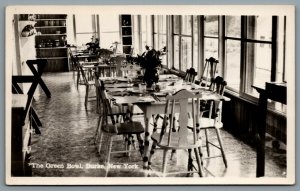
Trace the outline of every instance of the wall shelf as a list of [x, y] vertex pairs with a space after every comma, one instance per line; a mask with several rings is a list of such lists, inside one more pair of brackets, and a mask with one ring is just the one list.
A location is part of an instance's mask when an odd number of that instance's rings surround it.
[[35, 43], [37, 59], [38, 58], [48, 59], [48, 64], [45, 69], [45, 72], [58, 72], [69, 71], [68, 52], [68, 48], [66, 47], [67, 29], [66, 23], [67, 15], [59, 14], [40, 14], [36, 16], [36, 27], [37, 34], [35, 37]]
[[132, 28], [132, 20], [131, 15], [121, 15], [120, 18], [121, 25], [120, 23], [121, 28], [121, 32], [122, 46], [123, 52], [126, 56], [127, 55], [131, 54], [131, 48], [133, 43]]
[[39, 35], [35, 35], [38, 36], [66, 36], [68, 34], [41, 34]]

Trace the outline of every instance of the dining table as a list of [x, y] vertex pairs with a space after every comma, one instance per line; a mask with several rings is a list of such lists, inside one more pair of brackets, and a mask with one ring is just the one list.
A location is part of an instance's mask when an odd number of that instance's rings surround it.
[[[198, 93], [202, 93], [202, 100], [228, 100], [222, 96], [203, 87], [194, 83], [186, 82], [181, 78], [173, 74], [164, 74], [159, 76], [159, 81], [151, 88], [147, 88], [142, 82], [141, 78], [130, 79], [128, 78], [119, 78], [105, 77], [99, 78], [104, 82], [106, 90], [111, 99], [113, 99], [116, 104], [121, 105], [135, 105], [139, 107], [142, 111], [144, 115], [145, 131], [143, 144], [140, 148], [143, 156], [143, 169], [147, 170], [151, 169], [151, 162], [149, 162], [149, 158], [151, 145], [151, 137], [153, 129], [156, 125], [155, 116], [160, 114], [164, 114], [164, 110], [166, 102], [166, 96], [174, 93], [180, 90], [185, 89]], [[153, 119], [153, 125], [151, 125], [151, 119]]]

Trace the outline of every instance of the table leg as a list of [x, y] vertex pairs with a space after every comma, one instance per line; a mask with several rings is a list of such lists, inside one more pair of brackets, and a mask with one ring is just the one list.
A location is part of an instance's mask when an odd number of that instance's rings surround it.
[[145, 139], [144, 144], [143, 161], [143, 168], [145, 169], [149, 168], [148, 167], [149, 151], [151, 138], [151, 133], [153, 131], [149, 128], [151, 127], [150, 120], [152, 116], [151, 114], [147, 113], [145, 113]]

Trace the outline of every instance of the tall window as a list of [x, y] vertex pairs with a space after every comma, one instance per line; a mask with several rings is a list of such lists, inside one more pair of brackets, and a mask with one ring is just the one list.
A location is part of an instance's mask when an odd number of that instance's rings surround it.
[[96, 15], [78, 14], [76, 14], [75, 17], [75, 38], [77, 46], [81, 46], [87, 44], [85, 43], [91, 42], [91, 38], [94, 36], [95, 37], [97, 37], [97, 26], [96, 28], [97, 23], [96, 19]]
[[151, 16], [149, 15], [141, 15], [141, 26], [142, 40], [141, 38], [142, 42], [142, 52], [145, 51], [145, 47], [146, 45], [151, 46], [152, 46], [152, 35], [153, 35], [151, 31], [152, 31], [151, 20], [152, 22]]
[[[154, 47], [156, 50], [160, 50], [167, 45], [167, 20], [167, 16], [163, 15], [155, 15], [154, 18], [154, 31], [153, 29], [154, 35]], [[166, 56], [162, 56], [162, 63], [163, 65], [167, 65], [166, 60]]]
[[[215, 16], [214, 15], [210, 16], [205, 16], [204, 19], [204, 58], [207, 59], [211, 57], [212, 57], [218, 60], [219, 58], [219, 39], [218, 41], [219, 35], [219, 16]], [[217, 69], [216, 76], [219, 75], [223, 76], [222, 75], [221, 72], [221, 68], [223, 68], [219, 65], [221, 64], [217, 65]]]
[[251, 86], [254, 85], [263, 87], [267, 81], [284, 81], [284, 70], [285, 56], [284, 41], [285, 27], [284, 17], [270, 16], [225, 16], [225, 61], [226, 65], [225, 76], [230, 89], [240, 93], [258, 97], [258, 92]]
[[193, 17], [189, 15], [184, 15], [182, 16], [173, 16], [173, 29], [174, 51], [174, 68], [183, 71], [193, 66], [193, 45], [192, 32], [193, 28], [192, 27]]
[[107, 49], [117, 46], [117, 52], [122, 52], [122, 48], [120, 44], [120, 34], [119, 15], [115, 14], [107, 15], [109, 14], [105, 14], [101, 15], [100, 13], [99, 17], [100, 31], [100, 47], [103, 48], [107, 48]]
[[225, 45], [225, 49], [226, 53], [225, 60], [227, 70], [225, 70], [225, 74], [227, 82], [229, 87], [233, 88], [235, 91], [239, 91], [240, 85], [240, 81], [241, 59], [241, 16], [226, 16], [225, 21], [225, 38], [226, 40]]
[[192, 30], [193, 38], [193, 63], [192, 67], [195, 68], [196, 71], [198, 71], [199, 57], [199, 16], [193, 16], [193, 32]]

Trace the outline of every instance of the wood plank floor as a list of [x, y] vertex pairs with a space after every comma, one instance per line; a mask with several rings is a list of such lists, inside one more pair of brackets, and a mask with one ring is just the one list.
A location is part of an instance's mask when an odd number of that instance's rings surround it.
[[[105, 148], [99, 155], [93, 140], [98, 116], [97, 115], [95, 106], [96, 102], [92, 98], [88, 105], [87, 111], [84, 106], [85, 87], [81, 85], [77, 91], [75, 81], [72, 71], [66, 73], [46, 73], [42, 77], [53, 95], [49, 100], [39, 87], [37, 90], [34, 102], [34, 106], [43, 124], [42, 135], [34, 135], [32, 139], [32, 155], [31, 162], [37, 164], [43, 164], [44, 168], [33, 168], [33, 176], [46, 177], [101, 177], [105, 176], [105, 169], [87, 168], [87, 164], [96, 165], [103, 165], [106, 154]], [[255, 177], [256, 165], [256, 155], [255, 150], [226, 131], [221, 130], [228, 161], [228, 168], [225, 168], [221, 158], [216, 158], [204, 161], [205, 172], [204, 175], [208, 177]], [[116, 154], [112, 156], [111, 163], [116, 165], [120, 165], [120, 169], [110, 169], [108, 176], [117, 177], [135, 177], [146, 176], [142, 170], [142, 159], [138, 152], [134, 152], [130, 157], [126, 157], [122, 154]], [[273, 151], [271, 147], [267, 147], [266, 158], [266, 177], [286, 177], [286, 150]], [[178, 169], [186, 169], [187, 163], [186, 153], [183, 151], [177, 153], [173, 159], [168, 161], [169, 171], [175, 171]], [[157, 151], [154, 156], [152, 163], [152, 170], [149, 176], [159, 176], [162, 163], [162, 151]], [[115, 144], [114, 149], [119, 149], [125, 144], [119, 139]], [[82, 168], [66, 168], [73, 164], [81, 165]], [[134, 118], [143, 122], [142, 116], [138, 116]], [[133, 169], [127, 169], [125, 164], [130, 164]], [[218, 154], [219, 150], [214, 150], [213, 153]], [[90, 93], [95, 95], [93, 88]], [[184, 173], [177, 176], [186, 176]], [[216, 138], [212, 133], [212, 139]]]

